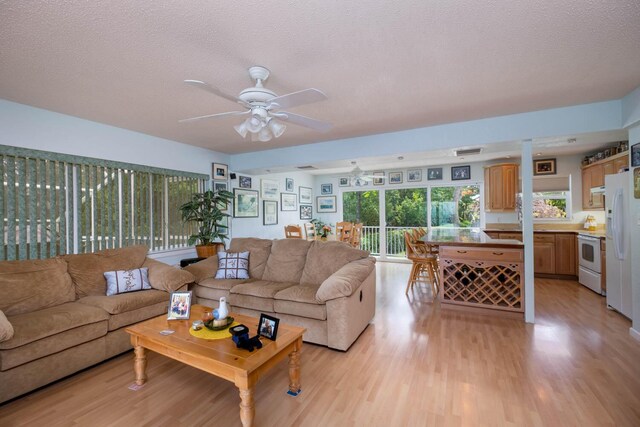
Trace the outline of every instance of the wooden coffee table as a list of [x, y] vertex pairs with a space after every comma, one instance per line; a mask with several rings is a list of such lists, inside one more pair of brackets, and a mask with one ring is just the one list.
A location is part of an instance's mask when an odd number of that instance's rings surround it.
[[[240, 407], [240, 416], [243, 426], [249, 426], [253, 424], [255, 410], [254, 403], [254, 387], [261, 376], [283, 359], [289, 356], [289, 375], [290, 381], [288, 393], [295, 396], [300, 392], [300, 353], [302, 345], [302, 336], [306, 329], [280, 323], [276, 342], [262, 337], [263, 347], [252, 352], [237, 348], [231, 338], [215, 340], [199, 339], [189, 334], [192, 321], [201, 319], [203, 312], [211, 309], [198, 305], [193, 305], [191, 309], [191, 320], [166, 320], [166, 314], [125, 328], [130, 335], [135, 354], [134, 365], [136, 384], [143, 385], [147, 379], [146, 374], [146, 361], [145, 348], [232, 382], [238, 387], [241, 400]], [[250, 336], [257, 334], [258, 319], [247, 316], [231, 314], [236, 321], [247, 326], [250, 330]], [[176, 331], [170, 335], [162, 335], [158, 332], [168, 329]]]

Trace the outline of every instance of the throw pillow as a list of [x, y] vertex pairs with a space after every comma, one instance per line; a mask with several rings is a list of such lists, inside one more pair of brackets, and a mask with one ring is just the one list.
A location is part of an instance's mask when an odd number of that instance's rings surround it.
[[130, 292], [151, 289], [148, 278], [148, 268], [145, 267], [136, 269], [105, 272], [104, 276], [107, 282], [107, 288], [106, 295], [108, 296]]
[[14, 331], [13, 327], [6, 317], [2, 310], [0, 312], [0, 342], [7, 341], [14, 336]]
[[234, 253], [230, 252], [218, 252], [218, 269], [215, 278], [218, 279], [249, 279], [249, 251], [245, 252]]

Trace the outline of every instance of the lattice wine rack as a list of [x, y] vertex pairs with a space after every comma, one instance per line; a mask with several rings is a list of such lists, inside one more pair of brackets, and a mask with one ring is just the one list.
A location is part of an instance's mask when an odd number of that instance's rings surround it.
[[482, 261], [451, 259], [441, 259], [440, 264], [442, 283], [441, 302], [511, 311], [524, 312], [523, 284], [522, 264], [510, 262]]

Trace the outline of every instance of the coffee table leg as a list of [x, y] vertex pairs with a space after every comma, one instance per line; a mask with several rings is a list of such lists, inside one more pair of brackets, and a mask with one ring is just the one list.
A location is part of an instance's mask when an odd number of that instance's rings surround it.
[[136, 385], [142, 386], [146, 381], [146, 368], [147, 362], [145, 352], [145, 348], [141, 346], [137, 345], [134, 348], [135, 355], [134, 368], [136, 379]]
[[240, 407], [240, 416], [243, 427], [249, 427], [253, 425], [254, 415], [255, 415], [254, 394], [254, 390], [252, 386], [248, 388], [240, 388], [239, 391], [241, 400]]
[[289, 395], [296, 396], [301, 392], [300, 379], [300, 352], [302, 344], [302, 340], [301, 338], [295, 343], [293, 351], [289, 355], [289, 373], [290, 381], [288, 393]]

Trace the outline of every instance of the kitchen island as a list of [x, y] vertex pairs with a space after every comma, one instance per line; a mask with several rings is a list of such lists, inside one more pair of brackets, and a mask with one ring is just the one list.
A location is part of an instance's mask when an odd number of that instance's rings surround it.
[[450, 304], [509, 312], [524, 313], [524, 248], [521, 241], [508, 239], [493, 239], [479, 229], [431, 229], [422, 239], [427, 245], [439, 246], [439, 275], [441, 289], [439, 295], [441, 303]]

